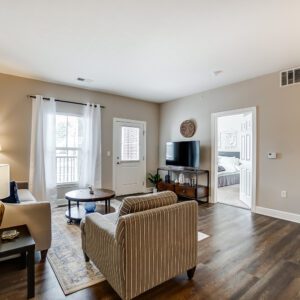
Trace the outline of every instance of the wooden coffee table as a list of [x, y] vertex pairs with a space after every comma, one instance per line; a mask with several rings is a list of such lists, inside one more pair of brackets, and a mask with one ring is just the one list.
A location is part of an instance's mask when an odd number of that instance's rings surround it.
[[[94, 194], [90, 194], [88, 189], [79, 189], [77, 190], [71, 191], [65, 194], [65, 199], [69, 200], [68, 201], [68, 209], [65, 214], [68, 219], [69, 224], [73, 222], [73, 221], [78, 222], [85, 216], [85, 212], [84, 208], [79, 205], [80, 202], [89, 202], [104, 201], [105, 203], [105, 214], [107, 214], [110, 210], [110, 199], [114, 197], [115, 196], [115, 192], [111, 190], [105, 189], [96, 189], [94, 190]], [[71, 203], [72, 201], [77, 203], [76, 207], [71, 208]]]

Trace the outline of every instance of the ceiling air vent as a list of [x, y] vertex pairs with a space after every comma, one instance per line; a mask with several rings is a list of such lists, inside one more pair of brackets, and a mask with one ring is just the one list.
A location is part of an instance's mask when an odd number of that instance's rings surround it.
[[287, 70], [280, 72], [280, 83], [281, 87], [282, 87], [295, 84], [300, 83], [300, 67], [292, 69], [288, 70]]

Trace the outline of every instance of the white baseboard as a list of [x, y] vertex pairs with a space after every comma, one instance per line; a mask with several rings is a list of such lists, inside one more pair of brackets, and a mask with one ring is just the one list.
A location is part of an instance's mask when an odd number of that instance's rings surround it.
[[144, 189], [144, 193], [152, 193], [153, 192], [153, 188], [151, 187], [147, 187]]
[[62, 198], [63, 199], [56, 199], [54, 202], [56, 206], [64, 206], [68, 204], [68, 201], [66, 199]]
[[255, 213], [256, 213], [272, 217], [289, 221], [293, 222], [300, 223], [300, 214], [298, 214], [282, 211], [268, 208], [257, 206], [256, 205]]

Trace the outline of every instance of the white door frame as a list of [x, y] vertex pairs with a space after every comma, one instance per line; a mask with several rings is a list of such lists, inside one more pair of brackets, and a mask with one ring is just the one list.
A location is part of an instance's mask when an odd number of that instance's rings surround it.
[[143, 139], [143, 145], [144, 143], [143, 152], [143, 156], [144, 158], [142, 162], [143, 168], [143, 173], [145, 177], [144, 180], [144, 192], [146, 192], [146, 121], [133, 120], [129, 119], [117, 118], [113, 118], [113, 149], [112, 153], [113, 157], [112, 162], [112, 171], [113, 169], [112, 176], [113, 189], [115, 192], [116, 188], [116, 174], [117, 162], [116, 158], [117, 144], [117, 122], [121, 122], [134, 123], [142, 124], [144, 128]]
[[211, 141], [212, 145], [211, 150], [211, 203], [216, 203], [217, 193], [217, 188], [218, 172], [216, 172], [216, 165], [218, 153], [217, 136], [216, 132], [217, 128], [217, 121], [219, 117], [234, 115], [249, 113], [252, 113], [252, 138], [253, 136], [252, 145], [252, 202], [251, 211], [255, 213], [256, 207], [256, 169], [257, 161], [256, 163], [257, 155], [257, 119], [256, 115], [257, 109], [256, 107], [250, 107], [248, 108], [239, 109], [233, 110], [220, 112], [211, 114]]

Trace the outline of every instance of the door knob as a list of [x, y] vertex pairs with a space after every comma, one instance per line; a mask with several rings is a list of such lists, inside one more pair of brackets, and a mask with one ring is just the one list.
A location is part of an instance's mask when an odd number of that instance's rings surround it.
[[120, 164], [118, 161], [117, 164]]

